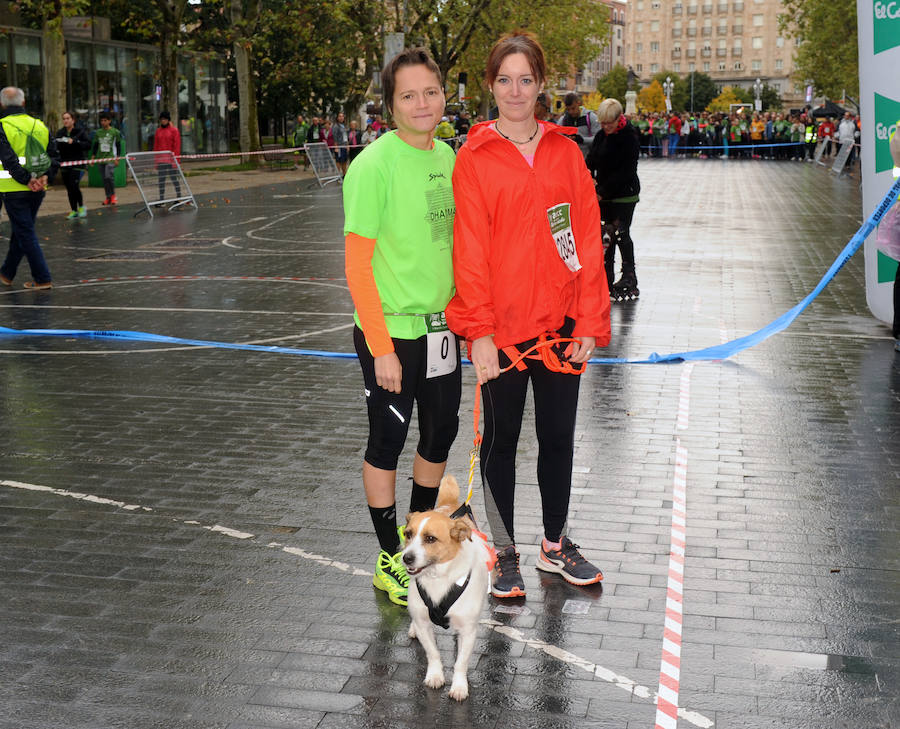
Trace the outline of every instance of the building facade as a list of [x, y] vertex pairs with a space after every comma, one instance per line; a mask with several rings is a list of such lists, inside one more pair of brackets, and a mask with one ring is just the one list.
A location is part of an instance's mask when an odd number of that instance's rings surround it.
[[597, 83], [616, 65], [625, 65], [625, 54], [626, 11], [629, 6], [622, 0], [597, 0], [598, 10], [605, 8], [609, 15], [609, 31], [608, 42], [599, 56], [584, 66], [574, 79], [574, 89], [581, 93], [589, 93], [597, 90]]
[[[95, 38], [99, 19], [84, 19], [87, 23], [70, 22], [65, 29], [67, 61], [67, 107], [78, 115], [81, 122], [90, 130], [99, 128], [99, 112], [108, 111], [125, 138], [128, 152], [150, 149], [161, 106], [161, 89], [157, 75], [159, 51], [153, 46]], [[179, 58], [179, 113], [183, 153], [225, 152], [229, 149], [226, 125], [226, 69], [223, 60], [184, 55]], [[27, 111], [41, 119], [44, 114], [44, 81], [41, 32], [8, 26], [0, 36], [0, 86], [19, 86], [25, 93]]]
[[792, 78], [794, 45], [791, 39], [780, 35], [777, 18], [783, 9], [779, 0], [633, 0], [629, 4], [629, 30], [625, 51], [626, 62], [644, 82], [660, 71], [670, 71], [683, 76], [693, 71], [707, 73], [720, 89], [726, 86], [751, 88], [757, 78], [776, 90], [782, 98], [785, 108], [802, 105], [806, 99], [803, 85], [796, 86]]

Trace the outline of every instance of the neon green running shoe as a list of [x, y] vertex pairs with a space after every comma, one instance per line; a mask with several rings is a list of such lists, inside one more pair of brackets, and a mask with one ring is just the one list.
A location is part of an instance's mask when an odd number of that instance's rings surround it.
[[372, 584], [379, 589], [386, 591], [390, 600], [396, 604], [406, 607], [408, 593], [409, 577], [403, 564], [401, 552], [391, 555], [381, 549], [378, 558]]

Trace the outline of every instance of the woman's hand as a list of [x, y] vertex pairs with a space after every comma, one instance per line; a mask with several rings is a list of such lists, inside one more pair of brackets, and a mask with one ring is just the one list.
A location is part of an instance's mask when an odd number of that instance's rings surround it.
[[571, 344], [568, 353], [568, 361], [573, 364], [579, 364], [587, 362], [590, 358], [596, 345], [596, 339], [593, 337], [576, 337], [578, 341]]
[[402, 366], [398, 357], [394, 351], [374, 358], [376, 382], [378, 386], [390, 392], [400, 394], [402, 385]]
[[481, 385], [485, 383], [489, 380], [498, 378], [500, 374], [498, 351], [494, 343], [492, 336], [488, 335], [477, 339], [473, 341], [470, 354], [472, 362], [476, 372], [478, 384]]

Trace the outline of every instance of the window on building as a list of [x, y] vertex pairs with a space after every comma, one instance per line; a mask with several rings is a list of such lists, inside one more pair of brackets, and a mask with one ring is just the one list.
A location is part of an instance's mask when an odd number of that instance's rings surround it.
[[693, 73], [696, 69], [696, 65], [693, 61], [688, 64], [688, 71]]
[[726, 49], [728, 41], [724, 38], [718, 40], [718, 48], [722, 49]]
[[780, 37], [776, 37], [776, 47], [780, 48], [784, 46], [784, 38], [779, 36]]
[[753, 60], [751, 63], [751, 69], [754, 71], [760, 71], [762, 67], [761, 60]]
[[680, 72], [681, 68], [681, 64], [678, 62], [674, 63], [673, 64], [673, 70], [676, 72]]
[[616, 52], [617, 57], [621, 57], [622, 55], [622, 47], [617, 45]]
[[781, 59], [775, 59], [774, 66], [776, 70], [783, 70], [783, 60]]
[[37, 37], [14, 35], [13, 40], [13, 53], [15, 61], [15, 74], [17, 86], [23, 90], [28, 108], [32, 110], [43, 108], [43, 75], [41, 44], [41, 39]]
[[710, 63], [708, 62], [703, 62], [703, 71], [705, 72], [709, 72], [710, 70]]
[[735, 61], [733, 65], [733, 69], [736, 70], [743, 70], [743, 63], [740, 61]]
[[659, 42], [657, 41], [652, 41], [650, 44], [650, 52], [655, 54], [659, 52]]
[[644, 8], [644, 4], [643, 0], [638, 0], [637, 4], [636, 5], [636, 9], [641, 12]]
[[733, 47], [736, 49], [742, 49], [742, 38], [737, 38], [733, 39]]
[[621, 27], [617, 27], [616, 32], [616, 36], [618, 40], [621, 40], [622, 36], [622, 31]]
[[756, 36], [752, 38], [752, 49], [763, 49], [763, 38], [760, 36]]
[[752, 17], [753, 27], [762, 27], [764, 24], [764, 14], [754, 14]]
[[635, 52], [638, 53], [642, 53], [643, 49], [643, 45], [642, 42], [639, 42], [635, 44]]
[[651, 8], [655, 10], [661, 9], [660, 8], [662, 3], [658, 0], [654, 0], [651, 4]]
[[643, 21], [639, 21], [635, 23], [635, 32], [637, 33], [641, 33], [643, 29]]
[[718, 71], [725, 71], [726, 69], [726, 63], [724, 62], [719, 62], [718, 65]]
[[654, 74], [658, 72], [659, 72], [659, 64], [657, 63], [652, 63], [650, 67], [650, 72]]
[[642, 71], [642, 65], [641, 63], [637, 63], [635, 69], [637, 73], [641, 73]]
[[660, 28], [660, 21], [658, 20], [652, 20], [650, 23], [650, 28], [651, 32], [658, 32]]

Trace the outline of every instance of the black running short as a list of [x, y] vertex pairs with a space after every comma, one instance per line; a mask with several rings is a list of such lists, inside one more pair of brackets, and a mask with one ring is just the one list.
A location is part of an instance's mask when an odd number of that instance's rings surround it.
[[395, 470], [406, 439], [414, 403], [417, 407], [419, 434], [417, 452], [425, 460], [432, 463], [441, 463], [447, 460], [451, 446], [458, 431], [458, 416], [461, 392], [461, 372], [458, 341], [454, 335], [450, 334], [450, 346], [445, 354], [455, 359], [455, 366], [451, 373], [427, 378], [427, 336], [413, 340], [391, 339], [402, 367], [401, 393], [392, 393], [376, 385], [374, 361], [360, 327], [354, 327], [354, 342], [363, 374], [369, 422], [369, 436], [364, 460], [378, 469]]

